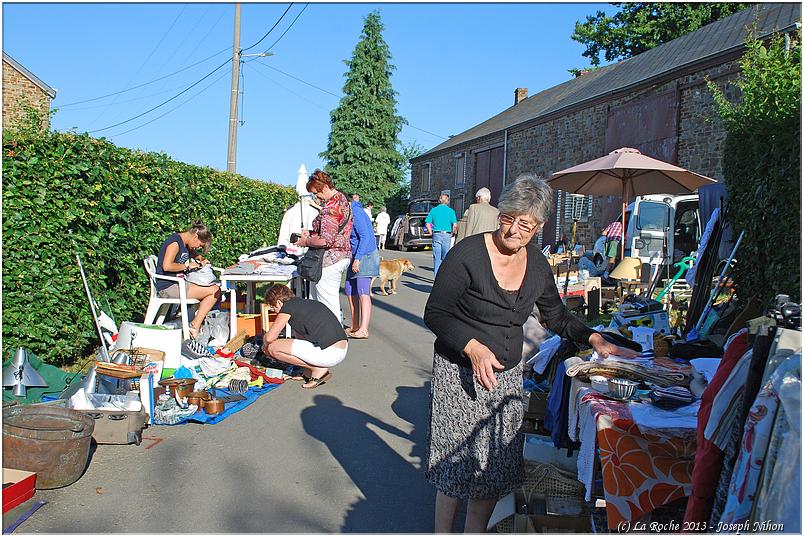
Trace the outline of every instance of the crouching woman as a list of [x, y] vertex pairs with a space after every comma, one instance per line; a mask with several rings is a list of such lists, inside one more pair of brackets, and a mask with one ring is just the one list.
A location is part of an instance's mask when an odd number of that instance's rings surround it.
[[[342, 361], [347, 356], [348, 344], [345, 333], [338, 318], [321, 302], [299, 298], [285, 285], [277, 284], [270, 287], [265, 295], [264, 302], [274, 312], [278, 313], [276, 320], [264, 337], [263, 352], [276, 360], [308, 369], [310, 373], [302, 387], [309, 389], [315, 388], [333, 377], [329, 369]], [[292, 325], [295, 337], [291, 339], [278, 339], [288, 323]]]

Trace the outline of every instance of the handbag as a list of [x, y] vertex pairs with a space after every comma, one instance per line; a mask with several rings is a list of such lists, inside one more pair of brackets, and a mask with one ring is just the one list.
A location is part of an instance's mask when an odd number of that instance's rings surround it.
[[[324, 255], [327, 249], [325, 248], [317, 248], [309, 247], [306, 253], [299, 259], [298, 266], [298, 271], [301, 277], [312, 282], [319, 282], [322, 276]], [[338, 231], [338, 235], [342, 232], [351, 217], [351, 210], [348, 210], [347, 215], [339, 226]]]

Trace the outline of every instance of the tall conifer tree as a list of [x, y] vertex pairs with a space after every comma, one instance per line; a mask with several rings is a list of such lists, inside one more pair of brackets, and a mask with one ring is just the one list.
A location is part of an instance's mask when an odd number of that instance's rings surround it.
[[326, 150], [319, 155], [327, 160], [325, 170], [332, 175], [339, 189], [348, 193], [359, 193], [364, 204], [371, 200], [378, 207], [387, 199], [398, 193], [404, 182], [405, 159], [399, 150], [398, 136], [405, 121], [396, 112], [396, 94], [389, 79], [395, 67], [390, 64], [391, 55], [389, 47], [382, 37], [383, 26], [379, 14], [376, 10], [365, 18], [362, 34], [353, 52], [352, 59], [344, 61], [349, 68], [347, 73], [342, 97], [337, 108], [331, 112], [331, 129]]

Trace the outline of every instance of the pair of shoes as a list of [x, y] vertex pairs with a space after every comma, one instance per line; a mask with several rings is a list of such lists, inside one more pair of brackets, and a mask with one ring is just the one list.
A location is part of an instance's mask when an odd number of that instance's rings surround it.
[[199, 329], [193, 326], [194, 325], [189, 325], [189, 334], [191, 339], [195, 339], [198, 337], [199, 333]]
[[368, 339], [369, 335], [365, 332], [362, 332], [359, 330], [356, 331], [347, 333], [347, 336], [352, 339]]
[[319, 378], [313, 377], [309, 377], [306, 382], [314, 382], [313, 386], [302, 386], [302, 388], [307, 389], [314, 389], [323, 384], [328, 380], [332, 378], [332, 373], [329, 371]]
[[187, 339], [182, 342], [181, 349], [181, 354], [191, 359], [197, 359], [214, 357], [209, 351], [208, 348], [194, 339]]

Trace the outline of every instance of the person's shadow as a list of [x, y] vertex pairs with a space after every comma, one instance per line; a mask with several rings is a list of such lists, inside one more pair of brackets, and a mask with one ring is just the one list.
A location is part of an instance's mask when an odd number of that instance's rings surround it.
[[[324, 443], [361, 492], [364, 498], [356, 501], [346, 513], [340, 532], [375, 533], [414, 533], [431, 532], [433, 527], [433, 505], [435, 493], [423, 477], [423, 473], [401, 457], [387, 443], [368, 427], [369, 424], [404, 439], [414, 441], [416, 445], [412, 450], [417, 454], [423, 449], [422, 428], [418, 428], [410, 435], [361, 410], [346, 406], [337, 398], [329, 395], [318, 395], [313, 398], [314, 405], [303, 410], [301, 416], [304, 429], [308, 434]], [[418, 409], [410, 407], [413, 412], [418, 412], [427, 420], [426, 402], [424, 407]], [[423, 388], [416, 388], [423, 391], [426, 400], [428, 391]]]

